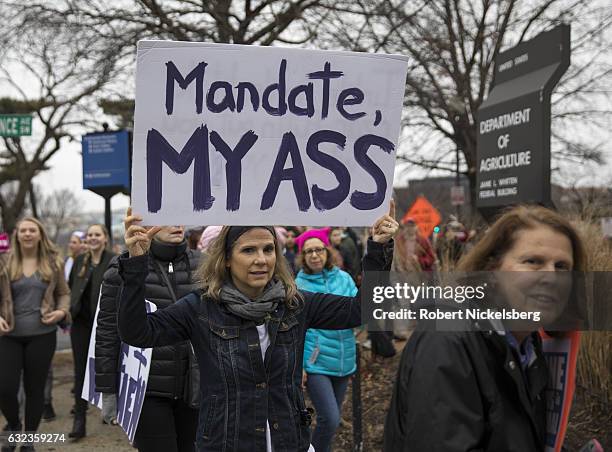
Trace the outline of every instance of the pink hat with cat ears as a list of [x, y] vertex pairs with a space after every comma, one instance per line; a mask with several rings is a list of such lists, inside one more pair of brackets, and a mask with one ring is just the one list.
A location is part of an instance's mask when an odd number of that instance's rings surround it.
[[299, 235], [295, 240], [298, 246], [299, 253], [301, 252], [304, 244], [307, 240], [312, 238], [316, 238], [322, 241], [325, 246], [330, 246], [329, 235], [331, 228], [327, 227], [325, 228], [308, 230]]

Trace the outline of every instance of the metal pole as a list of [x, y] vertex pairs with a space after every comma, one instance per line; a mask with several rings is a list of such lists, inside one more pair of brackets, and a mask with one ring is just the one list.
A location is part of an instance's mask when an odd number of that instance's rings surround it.
[[352, 394], [353, 428], [353, 452], [362, 452], [363, 448], [362, 421], [361, 385], [360, 370], [360, 344], [356, 343], [356, 371], [352, 378]]
[[112, 195], [106, 195], [105, 197], [104, 195], [105, 203], [105, 225], [107, 230], [109, 234], [109, 246], [112, 247], [113, 243], [112, 223], [111, 218], [111, 201]]

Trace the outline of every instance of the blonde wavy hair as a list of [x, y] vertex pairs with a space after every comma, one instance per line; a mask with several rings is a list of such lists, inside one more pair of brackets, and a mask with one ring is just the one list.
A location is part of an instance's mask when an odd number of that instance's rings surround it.
[[40, 234], [40, 239], [37, 252], [37, 261], [38, 271], [44, 281], [49, 281], [53, 278], [53, 274], [63, 267], [63, 263], [59, 251], [56, 245], [51, 242], [42, 223], [34, 217], [24, 217], [18, 222], [12, 235], [11, 244], [11, 248], [8, 259], [8, 271], [10, 280], [15, 281], [23, 276], [23, 257], [18, 237], [18, 231], [21, 224], [26, 221], [34, 223], [38, 227]]
[[[196, 272], [196, 277], [204, 296], [216, 301], [220, 301], [220, 294], [224, 283], [230, 276], [226, 265], [229, 257], [226, 252], [226, 247], [227, 237], [231, 226], [224, 226], [219, 234], [211, 243], [207, 249], [205, 257]], [[276, 260], [273, 276], [282, 283], [285, 289], [285, 305], [290, 309], [297, 309], [303, 300], [298, 290], [291, 271], [283, 254], [282, 249], [274, 232], [274, 240]]]

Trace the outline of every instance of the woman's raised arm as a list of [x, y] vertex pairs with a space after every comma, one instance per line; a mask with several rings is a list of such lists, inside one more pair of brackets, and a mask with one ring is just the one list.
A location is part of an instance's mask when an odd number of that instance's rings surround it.
[[162, 228], [158, 227], [146, 228], [139, 225], [143, 218], [133, 215], [129, 207], [124, 222], [126, 231], [125, 240], [129, 253], [129, 257], [119, 259], [119, 273], [123, 281], [118, 314], [118, 323], [120, 335], [123, 341], [131, 345], [139, 347], [152, 347], [172, 344], [186, 340], [190, 338], [199, 307], [199, 298], [194, 295], [188, 295], [165, 309], [147, 315], [145, 300], [145, 281], [149, 268], [148, 261], [149, 257], [148, 252], [153, 236]]
[[[349, 297], [320, 293], [304, 293], [307, 324], [307, 328], [334, 329], [343, 329], [356, 327], [362, 325], [361, 310], [361, 290], [359, 290], [355, 297]], [[393, 238], [399, 229], [399, 225], [395, 219], [395, 202], [391, 199], [389, 213], [377, 219], [372, 227], [371, 236], [367, 243], [366, 252], [362, 260], [364, 272], [371, 271], [390, 271], [393, 257]]]

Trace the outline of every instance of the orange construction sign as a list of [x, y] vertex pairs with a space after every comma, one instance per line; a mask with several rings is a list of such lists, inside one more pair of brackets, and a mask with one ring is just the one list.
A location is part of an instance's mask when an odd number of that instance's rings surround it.
[[402, 223], [406, 223], [410, 218], [414, 221], [418, 227], [421, 234], [425, 237], [429, 237], [432, 233], [435, 227], [440, 224], [441, 220], [440, 213], [424, 196], [420, 195], [408, 210], [402, 219]]

